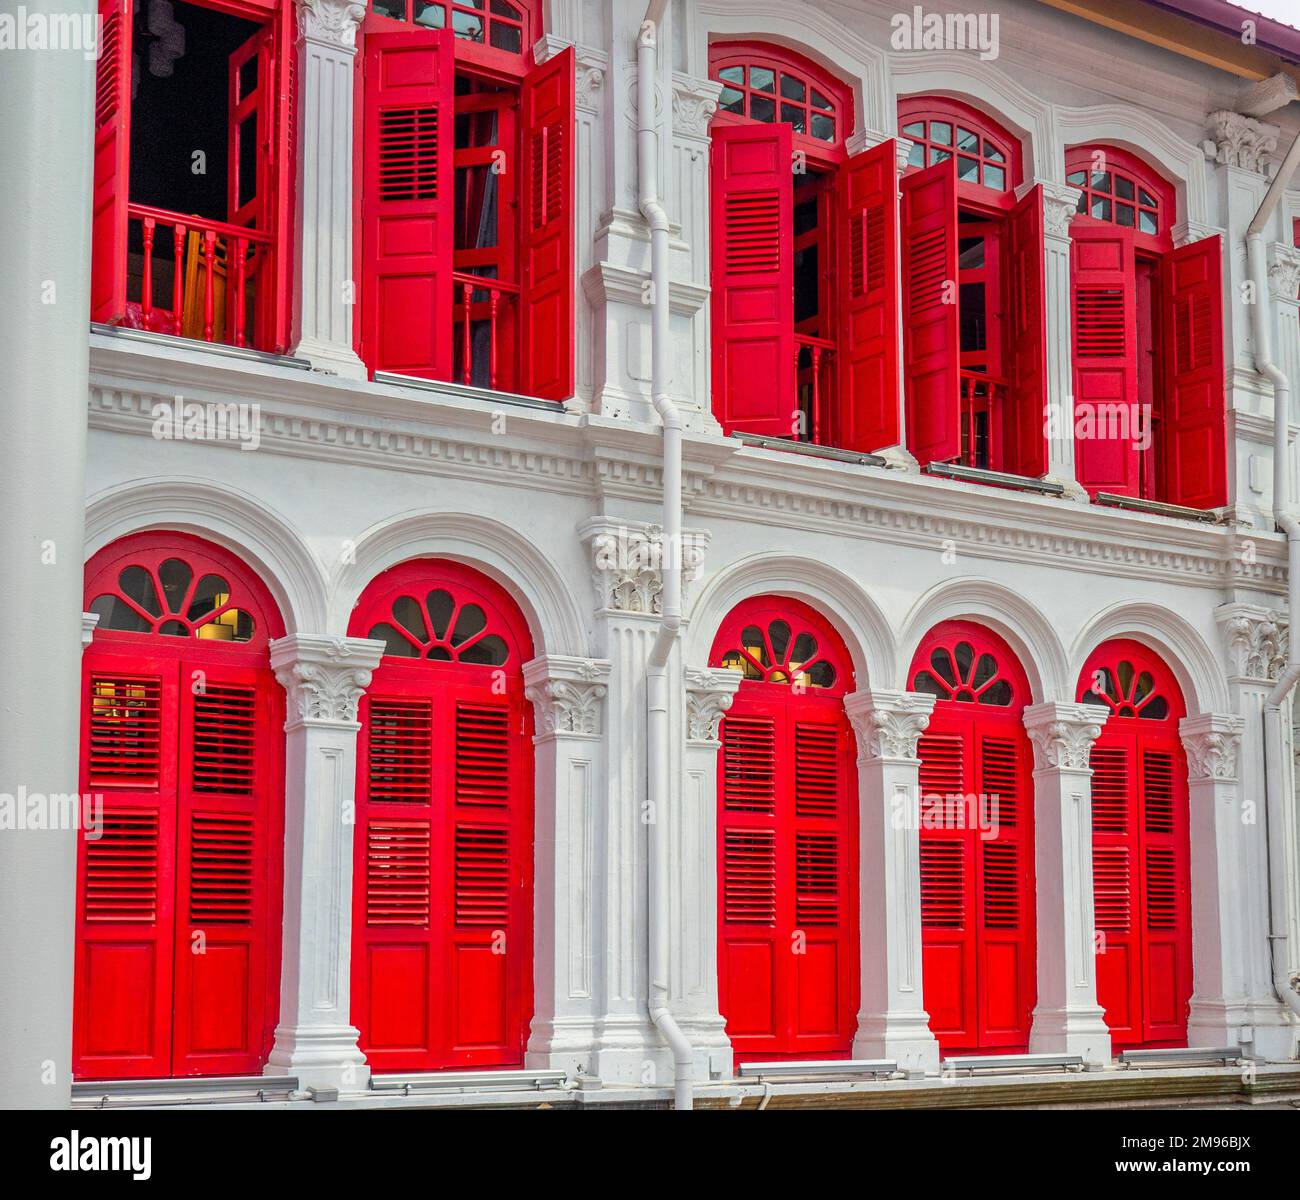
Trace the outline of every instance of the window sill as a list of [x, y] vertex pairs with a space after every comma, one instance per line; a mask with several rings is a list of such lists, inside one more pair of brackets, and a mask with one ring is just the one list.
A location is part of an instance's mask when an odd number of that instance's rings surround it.
[[875, 454], [846, 451], [837, 448], [802, 442], [734, 431], [729, 436], [748, 446], [798, 454], [803, 456], [877, 467], [889, 467], [887, 460]]
[[311, 363], [304, 359], [215, 342], [209, 342], [152, 331], [132, 329], [121, 326], [92, 322], [90, 327], [92, 333], [127, 341], [143, 343], [193, 353], [213, 354], [242, 361], [281, 366], [307, 371], [312, 369]]
[[1063, 485], [1051, 481], [1008, 473], [945, 463], [932, 463], [926, 469], [930, 474], [959, 481], [1004, 487], [1052, 496], [1063, 496], [1065, 491]]
[[1211, 524], [1219, 523], [1219, 515], [1214, 511], [1201, 510], [1179, 505], [1104, 492], [1097, 492], [1094, 498], [1095, 503], [1102, 506], [1112, 507], [1179, 519]]
[[446, 381], [404, 375], [399, 373], [375, 371], [373, 375], [373, 383], [434, 392], [480, 401], [523, 407], [559, 415], [566, 415], [567, 411], [563, 401], [542, 399], [504, 391], [477, 387]]

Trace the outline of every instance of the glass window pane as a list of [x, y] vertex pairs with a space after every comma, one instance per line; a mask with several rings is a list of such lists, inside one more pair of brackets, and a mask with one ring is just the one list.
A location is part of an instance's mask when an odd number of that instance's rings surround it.
[[977, 155], [979, 154], [980, 140], [979, 135], [959, 126], [957, 132], [957, 148]]
[[381, 623], [370, 630], [367, 637], [374, 640], [382, 640], [385, 644], [385, 655], [389, 656], [415, 658], [419, 656], [419, 651], [389, 623]]
[[812, 136], [820, 140], [832, 143], [836, 140], [835, 123], [834, 118], [817, 113], [812, 114], [811, 130]]
[[811, 91], [811, 102], [814, 107], [827, 111], [832, 111], [834, 106], [831, 100], [818, 91], [815, 87]]
[[428, 594], [426, 598], [426, 608], [429, 614], [432, 628], [435, 636], [440, 639], [445, 638], [448, 626], [454, 607], [454, 599], [446, 590], [436, 589]]
[[453, 30], [458, 39], [481, 43], [483, 39], [483, 19], [473, 14], [453, 10], [452, 17]]
[[1093, 171], [1091, 178], [1090, 186], [1094, 191], [1107, 192], [1111, 192], [1111, 176], [1109, 172]]
[[1081, 186], [1085, 185], [1087, 177], [1087, 172], [1082, 170], [1072, 172], [1067, 175], [1067, 183], [1077, 186]]
[[776, 114], [776, 102], [771, 98], [751, 93], [749, 115], [756, 120], [771, 123], [775, 122]]
[[775, 93], [775, 73], [772, 69], [764, 67], [750, 66], [750, 87], [756, 90]]
[[908, 163], [909, 166], [923, 167], [925, 164], [925, 146], [919, 142], [914, 142], [909, 150]]
[[1082, 213], [1086, 213], [1088, 205], [1088, 198], [1086, 193], [1080, 195], [1079, 199], [1076, 206], [1076, 212]]
[[952, 125], [942, 121], [930, 121], [930, 139], [937, 144], [946, 145], [952, 145]]
[[951, 152], [949, 151], [931, 147], [930, 152], [930, 164], [933, 165], [951, 158]]
[[424, 643], [430, 640], [425, 625], [422, 609], [414, 597], [403, 595], [395, 601], [392, 611], [395, 618], [412, 636], [417, 642]]
[[984, 157], [991, 161], [1000, 163], [1005, 161], [1005, 155], [991, 142], [986, 139], [984, 142]]
[[192, 571], [188, 564], [180, 559], [172, 558], [163, 562], [159, 569], [159, 576], [169, 611], [176, 612], [180, 610], [192, 578]]
[[188, 609], [185, 615], [188, 620], [195, 621], [228, 603], [230, 598], [230, 587], [226, 580], [219, 576], [210, 574], [202, 577], [196, 587]]
[[721, 110], [742, 114], [744, 113], [744, 93], [734, 88], [724, 87], [721, 93], [719, 102]]
[[744, 80], [744, 70], [743, 66], [730, 66], [722, 68], [719, 72], [719, 80], [725, 83], [734, 84], [743, 86]]
[[1105, 221], [1111, 220], [1111, 201], [1104, 197], [1095, 196], [1092, 198], [1090, 214], [1093, 218]]
[[806, 111], [802, 106], [786, 103], [782, 103], [781, 108], [781, 121], [791, 124], [795, 132], [800, 133], [806, 132]]
[[127, 566], [120, 574], [118, 583], [123, 595], [132, 600], [143, 609], [154, 616], [160, 616], [163, 610], [156, 591], [151, 573], [143, 567], [136, 565]]
[[925, 123], [921, 121], [909, 123], [903, 126], [902, 132], [904, 136], [915, 138], [925, 138]]
[[504, 664], [508, 656], [508, 648], [503, 639], [496, 634], [489, 634], [465, 649], [459, 656], [461, 662], [497, 666]]
[[1006, 190], [1006, 176], [1005, 169], [985, 163], [983, 169], [983, 182], [985, 186], [998, 190]]
[[1141, 204], [1150, 207], [1158, 207], [1158, 203], [1155, 197], [1144, 189], [1139, 189], [1139, 199]]
[[963, 156], [958, 156], [957, 174], [959, 179], [978, 183], [979, 177], [979, 164], [977, 160]]
[[450, 640], [453, 646], [458, 645], [484, 630], [487, 623], [484, 611], [477, 604], [467, 604], [460, 610]]
[[503, 16], [515, 21], [522, 21], [522, 15], [520, 10], [506, 0], [491, 0], [490, 8], [492, 13], [499, 16]]
[[1134, 223], [1134, 210], [1131, 205], [1121, 204], [1116, 204], [1116, 223], [1121, 226], [1129, 227], [1133, 227]]
[[377, 15], [399, 20], [406, 20], [406, 0], [372, 0], [372, 11]]
[[[444, 27], [446, 20], [444, 3], [427, 0], [416, 0], [414, 7], [414, 22], [419, 25], [428, 28], [440, 29]], [[404, 7], [404, 0], [391, 0], [397, 7]]]
[[1146, 234], [1157, 235], [1159, 231], [1158, 223], [1154, 214], [1147, 210], [1140, 210], [1138, 217], [1138, 227], [1139, 231]]
[[490, 31], [490, 44], [498, 49], [512, 53], [520, 53], [522, 48], [522, 31], [520, 27], [500, 22], [493, 22]]
[[787, 99], [803, 102], [806, 96], [806, 87], [802, 79], [786, 74], [781, 75], [781, 96]]
[[1114, 180], [1114, 194], [1118, 197], [1129, 200], [1134, 199], [1135, 187], [1133, 180], [1127, 177], [1115, 173]]

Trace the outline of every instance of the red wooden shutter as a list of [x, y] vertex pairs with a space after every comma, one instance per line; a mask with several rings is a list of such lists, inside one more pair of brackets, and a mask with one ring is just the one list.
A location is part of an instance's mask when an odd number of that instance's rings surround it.
[[1165, 257], [1163, 273], [1163, 315], [1166, 406], [1162, 421], [1166, 495], [1168, 502], [1204, 509], [1227, 503], [1226, 479], [1225, 376], [1223, 340], [1222, 254], [1220, 237], [1216, 235], [1171, 251]]
[[137, 656], [117, 657], [88, 650], [83, 695], [83, 791], [103, 797], [102, 827], [88, 828], [79, 839], [78, 895], [73, 1073], [81, 1078], [163, 1077], [171, 1073], [173, 934], [175, 917], [176, 663]]
[[97, 66], [94, 119], [94, 166], [93, 170], [91, 320], [114, 323], [126, 313], [127, 206], [129, 197], [129, 169], [133, 15], [131, 0], [99, 0], [99, 16], [102, 22], [101, 51]]
[[1072, 311], [1077, 480], [1092, 493], [1103, 491], [1136, 496], [1139, 484], [1139, 450], [1135, 436], [1138, 398], [1137, 375], [1136, 282], [1133, 231], [1110, 225], [1097, 225], [1076, 219], [1072, 226]]
[[1046, 333], [1044, 299], [1045, 279], [1045, 247], [1042, 185], [1035, 185], [1020, 199], [1008, 218], [1010, 265], [1010, 297], [1009, 386], [1012, 459], [1008, 466], [1012, 472], [1033, 477], [1047, 473], [1047, 440]]
[[522, 235], [524, 300], [523, 321], [524, 392], [543, 399], [563, 400], [573, 393], [574, 345], [574, 88], [574, 50], [570, 47], [529, 75], [523, 86], [524, 210]]
[[295, 38], [296, 20], [292, 6], [284, 5], [279, 8], [275, 19], [272, 55], [275, 101], [272, 109], [270, 192], [267, 206], [268, 216], [275, 239], [272, 269], [273, 293], [264, 309], [267, 313], [266, 348], [287, 354], [292, 338], [294, 294], [296, 283], [295, 223], [298, 86]]
[[1186, 764], [1172, 747], [1144, 746], [1139, 750], [1143, 856], [1142, 867], [1146, 1003], [1144, 1007], [1143, 1040], [1148, 1043], [1186, 1041], [1187, 1032], [1187, 1008], [1192, 989], [1189, 841], [1185, 787]]
[[794, 347], [793, 194], [790, 126], [766, 124], [723, 126], [714, 132], [712, 152], [713, 382], [716, 415], [726, 432], [739, 431], [775, 437], [789, 437], [794, 431], [796, 404]]
[[955, 459], [960, 453], [959, 392], [960, 356], [957, 247], [957, 209], [955, 160], [951, 159], [902, 177], [903, 301], [904, 370], [907, 416], [908, 449], [922, 465]]
[[831, 418], [832, 443], [842, 449], [869, 452], [897, 444], [901, 438], [898, 389], [898, 187], [896, 141], [891, 139], [848, 160], [837, 175], [838, 203], [842, 230], [840, 267], [837, 278], [839, 293], [839, 385]]
[[454, 44], [451, 29], [367, 35], [364, 71], [363, 166], [361, 185], [361, 356], [372, 371], [390, 371], [434, 379], [450, 379], [452, 362], [452, 306], [451, 269], [453, 248], [452, 187]]

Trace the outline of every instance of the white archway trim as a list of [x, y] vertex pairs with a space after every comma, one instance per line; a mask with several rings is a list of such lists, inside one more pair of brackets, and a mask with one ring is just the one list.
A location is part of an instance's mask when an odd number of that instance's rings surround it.
[[855, 665], [857, 691], [871, 686], [888, 687], [895, 674], [895, 650], [893, 634], [881, 610], [856, 581], [823, 562], [793, 555], [761, 553], [730, 563], [709, 577], [692, 607], [683, 646], [685, 666], [706, 668], [713, 640], [722, 621], [738, 603], [753, 596], [772, 595], [790, 596], [808, 603], [830, 621], [843, 638]]
[[1034, 702], [1069, 700], [1073, 681], [1068, 674], [1068, 661], [1056, 630], [1039, 609], [1018, 593], [995, 581], [976, 577], [960, 577], [934, 586], [915, 603], [904, 624], [896, 688], [905, 689], [907, 672], [920, 640], [936, 625], [947, 620], [966, 620], [982, 624], [1001, 635], [1015, 652], [1029, 680]]
[[535, 655], [548, 654], [590, 656], [591, 650], [582, 612], [570, 587], [543, 553], [517, 531], [493, 519], [478, 514], [450, 511], [410, 510], [373, 525], [357, 539], [353, 562], [341, 564], [330, 584], [329, 612], [333, 631], [345, 632], [352, 610], [365, 587], [376, 575], [399, 563], [418, 558], [448, 558], [469, 564], [493, 578], [516, 598], [533, 635]]
[[1072, 690], [1088, 657], [1098, 645], [1115, 638], [1130, 638], [1148, 645], [1159, 654], [1174, 674], [1183, 692], [1188, 714], [1207, 713], [1228, 713], [1233, 711], [1224, 666], [1205, 639], [1180, 615], [1157, 604], [1142, 602], [1119, 603], [1095, 616], [1081, 631], [1071, 650], [1072, 674], [1069, 685]]
[[326, 633], [326, 574], [300, 534], [287, 520], [248, 493], [208, 479], [181, 475], [129, 481], [104, 489], [87, 499], [85, 553], [87, 559], [105, 546], [128, 534], [150, 529], [188, 532], [215, 542], [237, 554], [261, 579], [276, 599], [288, 633]]

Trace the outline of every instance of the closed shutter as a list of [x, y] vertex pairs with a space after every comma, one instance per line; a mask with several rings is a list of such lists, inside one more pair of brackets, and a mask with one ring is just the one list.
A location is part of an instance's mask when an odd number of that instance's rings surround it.
[[1180, 752], [1172, 746], [1149, 744], [1139, 747], [1141, 812], [1143, 937], [1146, 967], [1143, 1041], [1168, 1043], [1186, 1040], [1188, 999], [1192, 990], [1191, 929], [1189, 861], [1189, 833], [1187, 825], [1186, 765]]
[[902, 177], [903, 359], [907, 416], [907, 447], [922, 465], [953, 460], [960, 454], [959, 394], [960, 357], [957, 246], [957, 210], [955, 160], [951, 159]]
[[1091, 771], [1093, 885], [1097, 994], [1113, 1038], [1125, 1044], [1140, 1040], [1141, 988], [1141, 940], [1133, 918], [1140, 902], [1134, 892], [1138, 876], [1136, 853], [1138, 833], [1137, 793], [1131, 737], [1107, 725], [1090, 754]]
[[730, 924], [772, 927], [776, 921], [776, 855], [775, 832], [770, 829], [738, 827], [724, 830], [722, 884], [724, 922]]
[[94, 155], [92, 205], [92, 237], [91, 320], [109, 323], [119, 321], [126, 312], [127, 254], [127, 208], [129, 193], [130, 114], [132, 66], [132, 0], [99, 0], [98, 10], [102, 28], [96, 74], [94, 118]]
[[796, 409], [794, 354], [793, 195], [790, 126], [757, 124], [720, 127], [714, 133], [712, 149], [712, 189], [713, 385], [716, 415], [726, 432], [738, 431], [783, 438], [793, 434]]
[[1217, 235], [1171, 251], [1165, 257], [1162, 280], [1163, 300], [1162, 327], [1165, 337], [1163, 358], [1166, 384], [1163, 427], [1166, 498], [1171, 503], [1206, 509], [1226, 504], [1226, 430], [1221, 238]]
[[842, 449], [869, 452], [897, 444], [901, 438], [898, 385], [899, 369], [897, 142], [892, 139], [852, 157], [840, 169], [836, 179], [841, 258], [837, 279], [839, 294], [839, 384], [830, 421], [832, 444]]
[[1046, 425], [1047, 397], [1046, 380], [1045, 257], [1043, 188], [1037, 184], [1020, 199], [1008, 218], [1010, 281], [1009, 399], [1011, 403], [1009, 444], [1014, 455], [1007, 466], [1012, 472], [1031, 477], [1043, 476], [1047, 469], [1047, 446]]
[[524, 298], [523, 321], [524, 392], [544, 399], [563, 400], [573, 393], [574, 327], [574, 51], [569, 48], [527, 76], [522, 93], [524, 153], [524, 216], [522, 233]]
[[365, 40], [361, 198], [361, 356], [372, 371], [388, 371], [435, 379], [450, 379], [452, 363], [452, 297], [453, 209], [451, 197], [454, 63], [452, 30], [369, 34]]
[[1127, 229], [1076, 219], [1072, 226], [1072, 315], [1077, 479], [1091, 493], [1102, 491], [1137, 496], [1139, 485], [1139, 450], [1134, 431], [1147, 426], [1138, 426], [1136, 288], [1133, 232]]

